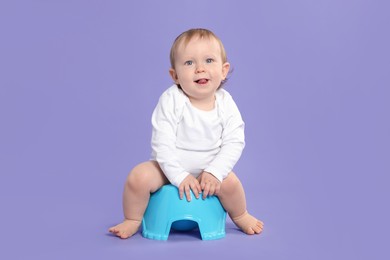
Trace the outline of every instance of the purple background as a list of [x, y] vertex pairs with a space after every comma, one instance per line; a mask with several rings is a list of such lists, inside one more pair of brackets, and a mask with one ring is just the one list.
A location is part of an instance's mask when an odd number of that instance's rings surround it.
[[[75, 1], [43, 1], [0, 1], [0, 12], [0, 232], [0, 259], [146, 259], [173, 258], [193, 259], [214, 258], [223, 255], [228, 259], [240, 257], [258, 259], [385, 259], [390, 256], [388, 247], [389, 221], [390, 125], [389, 118], [390, 56], [389, 17], [390, 4], [386, 1], [364, 0], [270, 1]], [[179, 33], [193, 27], [205, 27], [211, 29], [223, 40], [234, 71], [226, 88], [234, 97], [247, 124], [246, 133], [247, 147], [235, 169], [246, 189], [249, 210], [266, 223], [264, 233], [259, 236], [247, 236], [236, 230], [228, 219], [225, 239], [214, 241], [201, 241], [198, 233], [172, 234], [166, 243], [145, 239], [138, 233], [130, 240], [121, 240], [109, 235], [107, 229], [122, 219], [121, 197], [123, 184], [129, 170], [138, 163], [148, 159], [150, 152], [150, 116], [160, 94], [172, 83], [168, 75], [169, 63], [168, 54], [173, 40]]]

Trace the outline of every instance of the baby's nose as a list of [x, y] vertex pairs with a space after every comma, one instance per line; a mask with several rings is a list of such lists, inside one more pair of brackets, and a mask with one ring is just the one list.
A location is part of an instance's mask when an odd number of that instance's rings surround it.
[[206, 71], [205, 70], [205, 69], [203, 65], [198, 65], [196, 68], [196, 72], [198, 73]]

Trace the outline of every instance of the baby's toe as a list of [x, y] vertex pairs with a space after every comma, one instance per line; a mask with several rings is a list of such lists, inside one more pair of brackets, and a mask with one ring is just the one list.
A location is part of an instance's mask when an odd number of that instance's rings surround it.
[[256, 227], [253, 227], [253, 231], [257, 234], [261, 233], [262, 231], [262, 227], [258, 226], [254, 226]]
[[249, 235], [251, 235], [255, 234], [255, 232], [253, 228], [251, 227], [248, 228], [246, 233]]
[[120, 233], [120, 238], [125, 239], [127, 239], [129, 236], [130, 235], [126, 232], [124, 231]]
[[263, 228], [264, 224], [260, 221], [259, 220], [256, 224], [257, 227]]

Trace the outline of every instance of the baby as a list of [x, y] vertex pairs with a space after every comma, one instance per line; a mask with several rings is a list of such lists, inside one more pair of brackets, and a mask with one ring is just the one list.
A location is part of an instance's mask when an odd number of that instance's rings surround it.
[[244, 137], [244, 124], [237, 106], [229, 93], [221, 87], [225, 82], [230, 68], [222, 42], [213, 32], [205, 29], [191, 29], [178, 36], [172, 46], [170, 56], [171, 64], [170, 75], [175, 83], [162, 94], [152, 116], [152, 160], [137, 165], [129, 174], [124, 187], [123, 199], [124, 221], [108, 230], [120, 238], [127, 238], [135, 234], [139, 228], [151, 194], [155, 192], [164, 185], [170, 183], [178, 187], [180, 199], [185, 196], [187, 200], [191, 200], [190, 190], [195, 194], [196, 199], [204, 199], [208, 196], [216, 195], [236, 226], [247, 234], [259, 234], [263, 228], [263, 223], [247, 212], [245, 194], [242, 184], [232, 169], [240, 157], [245, 144]]

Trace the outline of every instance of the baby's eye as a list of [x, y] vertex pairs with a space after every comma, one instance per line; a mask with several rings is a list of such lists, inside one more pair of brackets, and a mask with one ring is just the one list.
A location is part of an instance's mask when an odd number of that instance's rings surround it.
[[190, 66], [191, 65], [193, 64], [193, 61], [189, 60], [190, 61], [186, 61], [185, 64], [186, 65]]
[[212, 58], [208, 58], [207, 60], [206, 58], [206, 63], [212, 63], [214, 60]]

